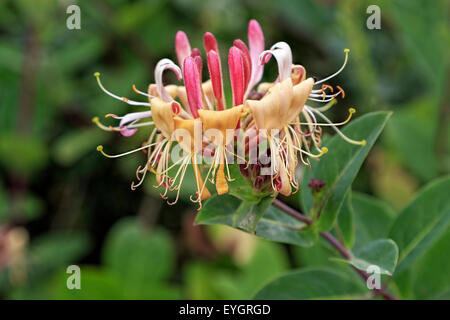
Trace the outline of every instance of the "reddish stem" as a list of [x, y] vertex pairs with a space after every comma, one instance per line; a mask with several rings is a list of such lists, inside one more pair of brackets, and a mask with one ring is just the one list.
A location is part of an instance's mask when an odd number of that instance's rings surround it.
[[[298, 220], [310, 225], [312, 222], [310, 218], [306, 216], [277, 199], [273, 200], [273, 205], [282, 211], [293, 217]], [[336, 249], [346, 260], [351, 260], [352, 256], [351, 252], [347, 250], [345, 246], [334, 237], [331, 233], [327, 232], [321, 232], [320, 235]], [[375, 293], [376, 294], [388, 300], [396, 300], [398, 299], [389, 293], [383, 288], [379, 289], [374, 289]], [[369, 277], [367, 273], [354, 267], [353, 268], [366, 282]]]

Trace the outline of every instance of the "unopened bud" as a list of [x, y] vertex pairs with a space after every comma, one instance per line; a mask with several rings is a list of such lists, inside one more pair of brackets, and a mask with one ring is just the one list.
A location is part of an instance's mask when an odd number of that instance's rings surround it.
[[309, 183], [308, 186], [312, 191], [313, 193], [317, 193], [321, 191], [324, 187], [326, 183], [323, 180], [319, 179], [312, 178]]

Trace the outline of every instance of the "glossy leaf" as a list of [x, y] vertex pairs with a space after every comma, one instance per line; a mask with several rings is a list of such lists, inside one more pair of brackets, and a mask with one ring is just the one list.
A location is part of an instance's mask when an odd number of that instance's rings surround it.
[[397, 263], [398, 257], [398, 248], [394, 241], [387, 239], [380, 239], [374, 241], [370, 243], [366, 246], [354, 253], [354, 257], [350, 260], [339, 259], [339, 261], [351, 264], [358, 269], [365, 271], [371, 266], [376, 266], [379, 268], [380, 274], [385, 275], [392, 275], [395, 269]]
[[[445, 293], [450, 294], [450, 279], [446, 270], [450, 270], [450, 256], [446, 253], [450, 252], [450, 227], [435, 243], [414, 265], [414, 279], [412, 287], [415, 299], [443, 299], [445, 294]], [[448, 295], [446, 299], [449, 299]]]
[[356, 192], [352, 192], [352, 207], [354, 212], [355, 234], [355, 242], [352, 250], [357, 250], [365, 246], [376, 239], [387, 238], [389, 230], [395, 217], [395, 212], [385, 203], [371, 196]]
[[[278, 242], [287, 243], [303, 246], [311, 246], [315, 240], [316, 236], [312, 230], [299, 230], [305, 227], [305, 224], [291, 217], [272, 206], [266, 210], [256, 226], [254, 233], [257, 236]], [[214, 196], [205, 202], [202, 209], [197, 216], [196, 223], [201, 224], [221, 224], [236, 227], [234, 216], [241, 206], [243, 201], [236, 198], [230, 195], [223, 195], [219, 197]], [[243, 213], [237, 213], [243, 216]]]
[[319, 225], [319, 230], [327, 230], [331, 229], [341, 206], [344, 200], [344, 196], [348, 189], [351, 185], [368, 153], [383, 129], [391, 114], [390, 112], [376, 112], [367, 114], [352, 122], [343, 129], [343, 133], [354, 139], [366, 139], [366, 145], [364, 146], [350, 144], [337, 135], [327, 141], [326, 145], [330, 151], [317, 162], [313, 162], [311, 170], [306, 170], [303, 180], [302, 191], [301, 196], [304, 212], [310, 212], [314, 201], [310, 188], [307, 186], [311, 178], [321, 179], [327, 183], [318, 201], [317, 210], [320, 214]]
[[367, 289], [364, 288], [363, 284], [334, 271], [326, 269], [307, 269], [296, 271], [282, 276], [271, 282], [264, 287], [253, 298], [267, 300], [273, 299], [280, 300], [315, 299], [340, 299], [349, 298], [353, 296], [361, 296], [365, 293], [367, 293]]
[[450, 223], [450, 203], [448, 193], [450, 189], [450, 178], [449, 176], [436, 180], [424, 187], [417, 196], [399, 215], [395, 221], [389, 233], [389, 238], [392, 238], [397, 244], [399, 248], [399, 261], [398, 272], [402, 271], [406, 268], [425, 252], [439, 237], [448, 227]]

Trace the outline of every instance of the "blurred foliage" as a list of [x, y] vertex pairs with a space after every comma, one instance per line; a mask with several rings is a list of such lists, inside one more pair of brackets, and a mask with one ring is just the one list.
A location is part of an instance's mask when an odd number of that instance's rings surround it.
[[[448, 103], [449, 2], [445, 0], [380, 0], [382, 30], [368, 30], [365, 25], [369, 0], [282, 0], [278, 1], [260, 0], [138, 0], [40, 0], [36, 2], [24, 0], [0, 1], [0, 251], [0, 298], [80, 298], [237, 299], [253, 297], [263, 286], [287, 270], [300, 266], [309, 269], [289, 276], [307, 281], [313, 273], [337, 283], [355, 275], [329, 258], [337, 255], [321, 240], [309, 249], [269, 242], [223, 226], [193, 227], [195, 209], [189, 202], [188, 189], [177, 205], [170, 207], [161, 200], [151, 178], [138, 190], [131, 192], [129, 186], [143, 157], [140, 153], [113, 161], [102, 158], [95, 151], [95, 145], [104, 144], [113, 154], [139, 146], [149, 133], [144, 130], [129, 138], [102, 132], [93, 126], [90, 118], [111, 113], [124, 114], [130, 110], [140, 110], [112, 99], [99, 90], [92, 74], [99, 71], [107, 88], [121, 96], [133, 97], [132, 84], [144, 89], [153, 79], [153, 68], [161, 57], [174, 57], [173, 45], [175, 32], [180, 29], [186, 31], [194, 47], [202, 47], [203, 32], [210, 31], [218, 37], [220, 49], [224, 53], [236, 37], [245, 40], [248, 19], [256, 18], [263, 27], [267, 46], [278, 41], [287, 41], [292, 47], [295, 62], [304, 64], [309, 74], [321, 77], [333, 72], [343, 59], [343, 48], [351, 48], [350, 61], [346, 69], [332, 84], [341, 84], [346, 91], [346, 99], [335, 108], [333, 118], [342, 120], [349, 106], [356, 106], [359, 114], [382, 110], [395, 111], [353, 184], [353, 192], [338, 215], [340, 234], [347, 246], [360, 249], [377, 239], [386, 237], [399, 212], [402, 217], [409, 209], [402, 210], [428, 182], [450, 172], [450, 109]], [[449, 233], [447, 229], [439, 231], [439, 237], [425, 244], [428, 249], [395, 278], [396, 291], [404, 298], [450, 298], [449, 280], [444, 278], [450, 259], [441, 253], [448, 251]], [[67, 265], [81, 265], [83, 290], [66, 290]], [[66, 25], [66, 7], [74, 2], [81, 7], [81, 30], [67, 30]], [[320, 292], [324, 297], [361, 296], [359, 284], [355, 283], [332, 292]], [[275, 64], [269, 64], [263, 78], [274, 79]], [[349, 234], [354, 229], [354, 240]]]

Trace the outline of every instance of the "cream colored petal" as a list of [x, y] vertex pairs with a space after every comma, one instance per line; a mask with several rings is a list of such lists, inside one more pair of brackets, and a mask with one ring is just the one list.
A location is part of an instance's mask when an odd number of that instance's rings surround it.
[[174, 131], [174, 119], [173, 121], [174, 115], [172, 109], [172, 102], [165, 102], [158, 98], [152, 98], [150, 100], [152, 115], [153, 120], [157, 129], [161, 131], [166, 138], [170, 139], [173, 131]]

